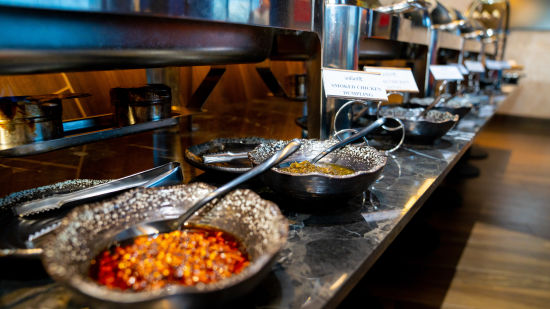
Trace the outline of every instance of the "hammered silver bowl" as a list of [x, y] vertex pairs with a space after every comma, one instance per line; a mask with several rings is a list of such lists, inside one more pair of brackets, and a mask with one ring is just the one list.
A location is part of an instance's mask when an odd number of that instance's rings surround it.
[[[367, 190], [372, 182], [378, 178], [387, 162], [387, 157], [381, 152], [370, 146], [348, 145], [327, 155], [318, 163], [331, 163], [352, 169], [355, 173], [348, 175], [330, 175], [321, 173], [297, 174], [284, 171], [280, 168], [289, 165], [293, 162], [301, 162], [305, 160], [310, 160], [323, 150], [339, 142], [334, 139], [321, 141], [315, 140], [302, 139], [302, 145], [300, 149], [280, 164], [278, 168], [273, 168], [260, 176], [265, 184], [276, 192], [298, 200], [315, 201], [339, 199], [349, 199]], [[279, 141], [271, 143], [262, 144], [249, 153], [249, 158], [255, 166], [260, 164], [286, 145], [289, 141]]]
[[390, 108], [385, 108], [381, 110], [381, 116], [394, 117], [399, 119], [405, 124], [406, 140], [407, 141], [422, 143], [432, 143], [437, 139], [444, 135], [455, 126], [459, 119], [458, 115], [451, 114], [450, 112], [435, 110], [430, 110], [425, 117], [419, 117], [424, 110], [424, 108], [411, 108], [394, 107]]
[[[85, 303], [103, 307], [154, 307], [171, 308], [216, 306], [243, 295], [253, 289], [271, 269], [277, 254], [287, 241], [288, 222], [274, 203], [262, 199], [251, 190], [236, 190], [231, 192], [215, 204], [211, 203], [207, 205], [187, 221], [193, 225], [212, 227], [225, 231], [236, 237], [244, 246], [250, 258], [250, 265], [240, 273], [215, 283], [192, 286], [171, 285], [157, 290], [136, 292], [111, 289], [96, 283], [88, 275], [91, 260], [103, 249], [113, 243], [109, 241], [130, 227], [147, 222], [154, 222], [177, 217], [195, 202], [213, 190], [212, 186], [202, 183], [160, 188], [135, 189], [108, 201], [84, 205], [73, 210], [63, 221], [60, 227], [46, 238], [42, 260], [48, 274], [57, 281], [66, 285], [76, 292], [78, 296], [84, 297]], [[151, 224], [150, 234], [166, 231], [156, 231]]]

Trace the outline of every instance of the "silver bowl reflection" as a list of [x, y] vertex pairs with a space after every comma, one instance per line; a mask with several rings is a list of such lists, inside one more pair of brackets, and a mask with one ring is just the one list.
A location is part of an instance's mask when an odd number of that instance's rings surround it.
[[[319, 161], [319, 163], [331, 163], [352, 169], [354, 174], [337, 176], [319, 173], [301, 174], [290, 173], [279, 168], [273, 168], [260, 176], [265, 183], [276, 192], [297, 199], [311, 201], [346, 198], [351, 198], [367, 190], [371, 183], [377, 179], [386, 163], [387, 157], [374, 148], [369, 146], [348, 145], [341, 149], [336, 150]], [[339, 141], [333, 139], [324, 141], [304, 139], [302, 147], [278, 166], [283, 168], [293, 162], [299, 162], [312, 159], [320, 152]], [[249, 153], [249, 157], [254, 165], [260, 164], [277, 151], [284, 147], [289, 141], [278, 141], [270, 144], [262, 144]]]
[[383, 108], [380, 115], [394, 117], [399, 119], [404, 123], [406, 132], [406, 141], [409, 141], [423, 143], [430, 143], [446, 134], [459, 120], [459, 116], [445, 111], [433, 110], [428, 111], [427, 116], [419, 118], [420, 114], [424, 111], [424, 108], [411, 108], [394, 107], [390, 108]]
[[206, 306], [217, 305], [250, 291], [269, 272], [278, 252], [286, 242], [288, 230], [288, 222], [274, 203], [262, 199], [255, 193], [249, 190], [234, 190], [216, 203], [207, 205], [187, 221], [193, 225], [212, 227], [228, 232], [240, 240], [246, 249], [250, 259], [250, 265], [240, 273], [215, 283], [191, 286], [171, 285], [157, 290], [134, 292], [110, 289], [95, 282], [88, 276], [91, 261], [99, 252], [110, 244], [98, 240], [109, 239], [132, 226], [146, 222], [153, 222], [146, 230], [152, 234], [166, 231], [159, 230], [154, 222], [179, 216], [188, 207], [213, 190], [213, 187], [202, 183], [160, 188], [138, 189], [130, 191], [111, 200], [80, 206], [69, 213], [58, 229], [49, 235], [44, 248], [43, 263], [50, 276], [56, 280], [67, 285], [85, 297], [87, 302], [97, 301], [102, 306], [117, 307], [121, 305], [150, 307], [158, 306], [179, 308], [189, 306]]

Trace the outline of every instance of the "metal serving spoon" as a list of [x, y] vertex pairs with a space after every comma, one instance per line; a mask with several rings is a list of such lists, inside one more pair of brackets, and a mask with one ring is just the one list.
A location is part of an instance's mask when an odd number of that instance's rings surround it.
[[447, 98], [443, 92], [443, 89], [447, 86], [448, 82], [447, 80], [444, 80], [439, 87], [439, 94], [434, 100], [434, 101], [427, 106], [424, 111], [417, 116], [417, 118], [424, 118], [431, 109]]
[[252, 178], [259, 175], [282, 161], [299, 149], [302, 144], [299, 140], [294, 139], [281, 150], [259, 165], [255, 167], [212, 192], [207, 195], [193, 205], [177, 218], [145, 223], [134, 226], [117, 234], [113, 237], [115, 241], [119, 241], [128, 239], [143, 235], [147, 235], [155, 233], [180, 229], [191, 216], [201, 208], [213, 200], [224, 195], [239, 185]]

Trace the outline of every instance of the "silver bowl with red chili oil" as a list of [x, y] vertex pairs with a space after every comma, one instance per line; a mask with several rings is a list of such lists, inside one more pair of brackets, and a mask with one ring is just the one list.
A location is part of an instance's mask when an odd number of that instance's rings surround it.
[[[112, 248], [120, 248], [136, 239], [129, 235], [126, 240], [118, 238], [113, 244], [113, 240], [123, 232], [136, 225], [145, 226], [146, 234], [153, 235], [152, 241], [166, 231], [160, 229], [156, 222], [177, 217], [194, 203], [214, 189], [212, 186], [202, 183], [191, 184], [160, 188], [142, 188], [133, 190], [106, 201], [83, 205], [72, 210], [63, 221], [60, 227], [45, 239], [44, 253], [42, 259], [46, 270], [52, 278], [67, 285], [93, 305], [116, 307], [122, 305], [135, 306], [167, 306], [171, 307], [202, 306], [215, 306], [242, 295], [253, 289], [271, 269], [278, 253], [286, 242], [288, 230], [287, 220], [281, 213], [277, 205], [261, 198], [253, 191], [242, 189], [232, 191], [218, 201], [207, 205], [191, 217], [186, 223], [193, 229], [223, 232], [231, 241], [236, 240], [248, 260], [247, 265], [238, 272], [215, 282], [205, 283], [199, 278], [192, 278], [193, 283], [187, 284], [170, 282], [157, 286], [142, 286], [136, 290], [129, 286], [136, 282], [133, 278], [126, 287], [109, 287], [105, 284], [109, 279], [100, 282], [92, 274], [97, 263], [103, 255], [113, 257], [115, 252]], [[182, 268], [178, 277], [189, 271]], [[167, 256], [157, 257], [155, 261], [163, 260]], [[107, 268], [115, 264], [101, 264]], [[151, 222], [150, 227], [143, 224]]]

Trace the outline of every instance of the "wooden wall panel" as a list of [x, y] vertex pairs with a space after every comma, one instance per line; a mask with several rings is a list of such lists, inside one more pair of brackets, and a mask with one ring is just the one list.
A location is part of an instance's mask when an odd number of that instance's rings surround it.
[[[0, 96], [39, 94], [67, 92], [81, 92], [93, 94], [89, 97], [73, 100], [64, 100], [63, 105], [63, 119], [72, 119], [115, 112], [110, 103], [109, 90], [114, 87], [137, 87], [147, 83], [145, 69], [137, 70], [124, 70], [47, 74], [7, 76], [0, 76]], [[205, 109], [217, 108], [221, 104], [231, 104], [265, 97], [269, 95], [269, 91], [255, 70], [256, 64], [226, 65], [226, 72], [206, 102]], [[172, 85], [173, 105], [186, 104], [194, 91], [200, 84], [210, 69], [209, 65], [192, 67], [168, 68], [164, 73], [164, 78]], [[301, 62], [267, 61], [257, 65], [270, 66], [282, 85], [288, 86], [288, 76], [295, 74], [303, 74], [305, 71]]]
[[80, 99], [85, 111], [85, 115], [80, 115], [83, 117], [114, 112], [114, 108], [110, 105], [110, 97], [109, 92], [111, 88], [118, 87], [137, 87], [146, 83], [146, 76], [144, 70], [120, 70], [116, 71], [103, 71], [76, 73], [66, 73], [71, 85], [76, 92], [84, 92], [92, 94], [92, 97]]

